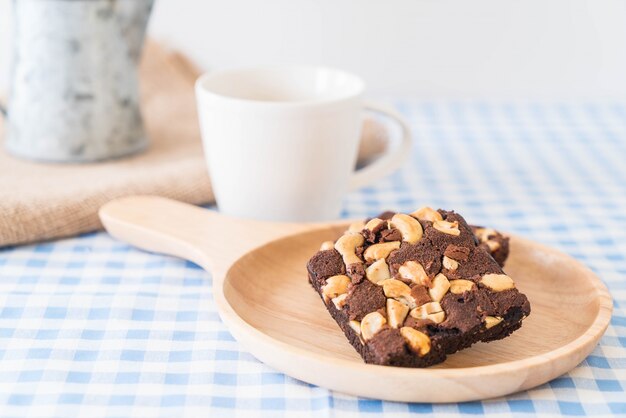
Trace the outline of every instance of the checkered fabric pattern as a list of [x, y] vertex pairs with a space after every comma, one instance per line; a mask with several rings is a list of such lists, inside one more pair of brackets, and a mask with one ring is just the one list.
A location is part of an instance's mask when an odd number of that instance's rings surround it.
[[616, 305], [611, 325], [595, 351], [573, 371], [536, 389], [495, 400], [445, 405], [393, 403], [355, 398], [299, 382], [260, 363], [236, 343], [220, 320], [213, 305], [211, 276], [189, 262], [139, 251], [100, 233], [50, 243], [0, 250], [0, 415], [8, 417], [71, 416], [212, 416], [322, 417], [435, 415], [444, 417], [483, 414], [495, 417], [549, 415], [582, 416], [626, 415], [626, 103], [501, 103], [470, 101], [449, 102], [396, 101], [392, 102], [411, 121], [415, 142], [409, 164], [393, 175], [346, 197], [343, 215], [349, 217], [373, 215], [387, 208], [409, 211], [423, 204], [459, 210], [471, 222], [501, 228], [556, 247], [587, 264], [607, 283]]

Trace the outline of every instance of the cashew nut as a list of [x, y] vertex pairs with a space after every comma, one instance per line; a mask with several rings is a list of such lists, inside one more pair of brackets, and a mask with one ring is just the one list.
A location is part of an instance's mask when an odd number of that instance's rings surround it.
[[383, 287], [384, 292], [386, 297], [390, 298], [394, 298], [406, 296], [410, 296], [411, 290], [409, 286], [399, 280], [393, 279], [389, 279], [380, 283]]
[[386, 306], [387, 315], [389, 324], [392, 328], [396, 328], [400, 327], [403, 323], [408, 314], [409, 310], [408, 306], [404, 304], [393, 299], [387, 299]]
[[481, 278], [481, 283], [485, 286], [496, 292], [502, 291], [515, 288], [513, 280], [508, 276], [504, 274], [486, 274]]
[[417, 319], [427, 319], [432, 321], [436, 323], [441, 323], [445, 318], [445, 313], [442, 308], [439, 302], [430, 302], [413, 309], [410, 313], [411, 316]]
[[459, 280], [454, 280], [450, 281], [450, 292], [454, 294], [461, 294], [474, 288], [474, 282], [473, 282], [469, 280], [461, 279], [457, 279]]
[[332, 301], [335, 306], [338, 310], [340, 310], [345, 306], [347, 298], [347, 293], [343, 293], [336, 297], [332, 298]]
[[406, 261], [398, 270], [399, 275], [404, 279], [409, 280], [414, 283], [419, 284], [426, 286], [429, 286], [430, 282], [430, 279], [426, 273], [422, 265], [415, 261]]
[[361, 333], [361, 322], [355, 320], [351, 320], [348, 324], [353, 331], [358, 335], [362, 334]]
[[478, 228], [474, 230], [474, 234], [478, 237], [481, 242], [485, 242], [490, 239], [489, 238], [490, 236], [494, 236], [498, 234], [497, 233], [494, 229], [490, 228]]
[[356, 248], [364, 244], [364, 237], [360, 234], [345, 234], [337, 240], [334, 246], [336, 250], [340, 253], [346, 266], [356, 263], [361, 263], [362, 261], [355, 253]]
[[377, 333], [384, 328], [387, 323], [385, 317], [378, 312], [371, 312], [364, 317], [361, 322], [361, 334], [365, 341], [371, 340], [374, 336]]
[[459, 263], [455, 260], [444, 255], [442, 263], [443, 267], [450, 271], [453, 271], [458, 269]]
[[332, 241], [326, 241], [321, 244], [320, 251], [324, 251], [329, 250], [334, 248], [334, 242]]
[[443, 220], [443, 218], [441, 214], [435, 210], [429, 207], [423, 207], [410, 214], [414, 217], [420, 220], [433, 222]]
[[433, 227], [440, 232], [455, 236], [459, 236], [460, 234], [459, 225], [458, 221], [449, 222], [441, 220], [442, 221], [436, 221], [433, 223]]
[[489, 329], [497, 325], [503, 321], [503, 318], [495, 316], [486, 316], [485, 319], [485, 323], [486, 329]]
[[422, 357], [429, 353], [431, 348], [431, 342], [429, 336], [413, 328], [409, 327], [403, 327], [399, 330], [401, 334], [411, 349], [418, 354], [418, 356]]
[[432, 286], [429, 290], [429, 294], [432, 300], [436, 302], [440, 302], [443, 298], [450, 288], [450, 283], [447, 278], [444, 274], [438, 273], [433, 280]]
[[408, 215], [402, 214], [395, 214], [389, 223], [390, 227], [397, 228], [401, 232], [403, 241], [405, 241], [413, 244], [420, 240], [423, 234], [423, 230], [421, 224], [414, 218]]
[[378, 284], [383, 286], [383, 290], [386, 297], [393, 298], [402, 303], [406, 305], [410, 308], [414, 308], [416, 306], [416, 302], [414, 298], [411, 294], [411, 290], [409, 286], [402, 282], [398, 280], [394, 279], [389, 279], [378, 283]]
[[379, 259], [368, 267], [367, 267], [366, 271], [366, 275], [367, 279], [376, 284], [391, 277], [390, 274], [389, 268], [385, 260], [386, 259]]
[[348, 230], [347, 229], [346, 233], [360, 233], [363, 229], [365, 224], [364, 221], [357, 221], [350, 224]]
[[338, 275], [327, 278], [325, 285], [322, 288], [322, 293], [325, 301], [328, 302], [329, 299], [333, 299], [342, 294], [347, 293], [349, 285], [351, 281], [349, 277], [344, 275]]
[[494, 240], [487, 240], [485, 242], [491, 252], [493, 252], [497, 250], [501, 247], [500, 243]]
[[376, 244], [370, 246], [365, 250], [364, 255], [366, 261], [371, 262], [380, 259], [386, 258], [390, 252], [399, 248], [400, 248], [400, 241], [391, 241], [393, 242], [388, 242]]
[[382, 224], [384, 221], [378, 218], [373, 218], [365, 224], [364, 229], [368, 229], [368, 230], [372, 231]]

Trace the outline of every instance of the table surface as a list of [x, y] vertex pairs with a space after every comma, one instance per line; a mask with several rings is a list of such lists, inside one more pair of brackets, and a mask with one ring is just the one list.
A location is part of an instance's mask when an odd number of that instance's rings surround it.
[[537, 414], [606, 416], [626, 414], [626, 103], [574, 103], [393, 100], [393, 104], [407, 117], [413, 127], [415, 142], [410, 160], [400, 172], [345, 197], [343, 217], [364, 217], [388, 209], [408, 211], [423, 205], [456, 209], [472, 223], [488, 225], [548, 244], [574, 256], [595, 271], [607, 283], [616, 305], [610, 327], [593, 353], [572, 372], [538, 388], [499, 399], [450, 405], [392, 403], [350, 397], [292, 379], [260, 363], [237, 344], [219, 318], [212, 304], [212, 277], [192, 263], [136, 250], [101, 233], [0, 251], [0, 415], [7, 416], [199, 416], [338, 416], [373, 415], [406, 416], [418, 414], [447, 416], [481, 414], [501, 417]]

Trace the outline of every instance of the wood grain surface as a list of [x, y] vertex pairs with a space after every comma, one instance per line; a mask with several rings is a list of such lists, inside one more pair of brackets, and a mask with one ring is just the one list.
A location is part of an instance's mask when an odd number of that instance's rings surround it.
[[347, 221], [331, 224], [293, 224], [267, 223], [228, 218], [211, 211], [162, 198], [139, 196], [112, 201], [101, 209], [100, 215], [107, 230], [114, 236], [146, 250], [170, 254], [196, 262], [213, 273], [214, 302], [221, 317], [237, 340], [257, 358], [280, 371], [307, 382], [350, 394], [386, 400], [420, 402], [454, 402], [484, 399], [508, 394], [540, 385], [574, 368], [593, 350], [609, 323], [612, 309], [612, 300], [604, 284], [587, 268], [572, 258], [558, 251], [519, 237], [511, 237], [511, 254], [504, 268], [530, 300], [532, 311], [521, 329], [505, 340], [478, 344], [450, 356], [444, 363], [425, 369], [409, 369], [364, 364], [328, 314], [320, 298], [307, 282], [305, 263], [318, 249], [321, 242], [336, 239], [348, 225]]

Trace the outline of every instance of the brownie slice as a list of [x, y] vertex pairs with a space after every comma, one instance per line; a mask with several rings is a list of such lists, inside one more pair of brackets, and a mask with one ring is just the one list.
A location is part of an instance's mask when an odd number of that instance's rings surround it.
[[501, 265], [508, 254], [508, 239], [490, 229], [469, 226], [458, 213], [422, 207], [409, 215], [389, 212], [361, 223], [354, 224], [335, 242], [325, 242], [307, 264], [309, 280], [352, 345], [367, 363], [408, 367], [425, 367], [445, 361], [446, 356], [480, 341], [491, 341], [504, 338], [520, 327], [524, 318], [530, 314], [530, 305], [526, 297], [515, 288], [513, 280], [503, 272]]
[[507, 258], [509, 254], [509, 238], [497, 231], [491, 228], [487, 228], [479, 226], [470, 226], [475, 236], [478, 240], [480, 246], [490, 253], [493, 258], [497, 261], [500, 266], [504, 267]]
[[[507, 258], [509, 254], [509, 238], [501, 233], [491, 228], [487, 228], [480, 226], [469, 225], [479, 243], [484, 249], [488, 251], [501, 267], [504, 267]], [[380, 219], [387, 220], [391, 219], [397, 212], [389, 211], [385, 211], [374, 217]], [[365, 221], [368, 221], [374, 218], [370, 218]]]

